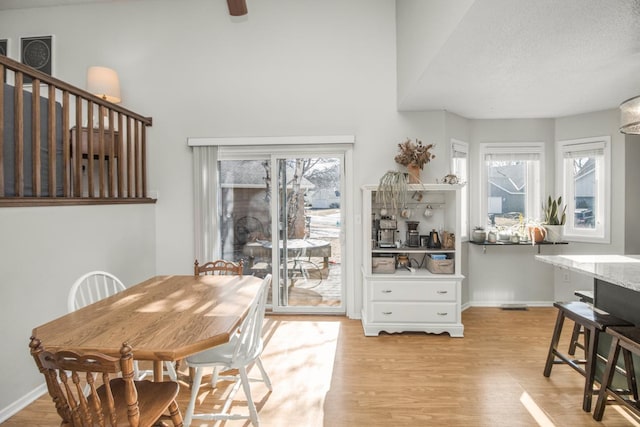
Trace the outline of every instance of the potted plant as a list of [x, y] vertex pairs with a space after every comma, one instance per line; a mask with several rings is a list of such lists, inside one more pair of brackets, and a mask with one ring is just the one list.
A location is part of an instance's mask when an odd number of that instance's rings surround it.
[[547, 235], [547, 231], [544, 225], [538, 221], [528, 220], [525, 225], [526, 235], [527, 239], [531, 241], [532, 245], [543, 242]]
[[419, 171], [423, 169], [424, 165], [432, 160], [436, 156], [429, 151], [434, 147], [433, 144], [423, 145], [421, 141], [416, 139], [414, 143], [411, 139], [407, 139], [405, 142], [398, 144], [400, 150], [399, 154], [395, 156], [395, 161], [399, 164], [407, 167], [409, 175], [409, 183], [420, 183]]
[[476, 226], [473, 231], [471, 236], [471, 240], [474, 242], [479, 243], [483, 243], [486, 239], [487, 234], [483, 226]]
[[408, 187], [408, 179], [406, 173], [397, 171], [387, 171], [380, 179], [375, 196], [376, 203], [381, 203], [386, 211], [388, 205], [394, 210], [397, 211], [404, 208], [406, 206]]
[[543, 224], [546, 230], [547, 240], [554, 243], [560, 242], [563, 237], [563, 230], [566, 219], [566, 204], [563, 205], [561, 196], [554, 200], [550, 195], [543, 206], [544, 220]]

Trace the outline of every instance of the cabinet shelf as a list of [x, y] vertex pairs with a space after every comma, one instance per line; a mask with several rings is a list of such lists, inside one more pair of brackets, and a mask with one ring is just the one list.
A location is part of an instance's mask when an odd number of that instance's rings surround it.
[[432, 249], [417, 247], [403, 247], [397, 248], [393, 247], [391, 248], [376, 248], [371, 250], [371, 254], [384, 254], [389, 253], [396, 254], [400, 253], [439, 254], [455, 254], [455, 249]]

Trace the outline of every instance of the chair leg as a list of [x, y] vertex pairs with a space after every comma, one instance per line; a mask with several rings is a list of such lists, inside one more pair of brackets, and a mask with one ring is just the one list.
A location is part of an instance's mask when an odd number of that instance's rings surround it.
[[177, 381], [177, 373], [175, 368], [172, 362], [166, 360], [165, 365], [166, 371], [168, 375], [172, 381]]
[[212, 388], [216, 388], [219, 379], [218, 378], [218, 368], [216, 365], [213, 369], [211, 380], [211, 384]]
[[258, 416], [256, 407], [251, 394], [249, 379], [247, 372], [246, 366], [241, 366], [238, 368], [241, 379], [242, 387], [247, 399], [247, 402], [251, 420], [253, 425], [257, 427], [259, 426]]
[[557, 348], [562, 330], [563, 325], [564, 321], [564, 316], [563, 312], [559, 310], [558, 313], [555, 326], [551, 341], [547, 358], [544, 370], [544, 376], [549, 378], [554, 363], [555, 357], [555, 352]]
[[594, 410], [593, 417], [596, 421], [602, 421], [607, 399], [607, 390], [610, 386], [612, 381], [620, 349], [618, 345], [619, 341], [617, 337], [612, 337], [612, 341], [606, 366], [602, 379], [601, 387], [599, 391], [597, 402]]
[[169, 409], [169, 414], [171, 419], [174, 426], [175, 427], [182, 427], [184, 426], [183, 421], [182, 415], [181, 415], [179, 407], [176, 401], [175, 400], [170, 404]]
[[203, 368], [188, 368], [194, 370], [193, 382], [191, 388], [191, 393], [190, 400], [187, 407], [185, 414], [184, 421], [184, 426], [189, 427], [191, 423], [193, 416], [195, 408], [196, 399], [199, 391], [203, 374]]
[[260, 357], [259, 357], [257, 358], [256, 359], [256, 364], [258, 367], [261, 373], [261, 375], [265, 384], [270, 392], [272, 389], [272, 385], [270, 379], [263, 366]]

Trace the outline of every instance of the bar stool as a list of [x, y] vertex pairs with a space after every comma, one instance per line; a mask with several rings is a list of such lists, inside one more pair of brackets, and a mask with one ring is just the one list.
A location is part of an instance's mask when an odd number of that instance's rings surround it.
[[[638, 400], [638, 393], [633, 361], [632, 353], [640, 356], [640, 328], [632, 326], [628, 327], [615, 327], [607, 328], [606, 333], [612, 336], [612, 340], [609, 355], [605, 370], [603, 376], [602, 382], [593, 416], [594, 420], [601, 421], [604, 413], [608, 394], [614, 398], [614, 402], [618, 402], [633, 412], [640, 417], [640, 403]], [[619, 354], [622, 348], [625, 365], [627, 372], [627, 378], [631, 380], [630, 390], [626, 392], [621, 392], [612, 387], [612, 381]], [[623, 395], [633, 395], [633, 399], [623, 397]]]
[[[575, 322], [574, 325], [572, 335], [569, 346], [568, 354], [574, 356], [576, 348], [580, 348], [585, 351], [585, 347], [579, 340], [579, 336], [584, 335], [584, 331], [581, 325]], [[588, 304], [593, 305], [594, 300], [594, 296], [592, 291], [584, 290], [574, 290], [574, 295], [578, 297], [580, 301]]]
[[[558, 308], [558, 313], [544, 370], [544, 376], [549, 377], [554, 364], [564, 363], [570, 366], [585, 377], [585, 383], [583, 395], [583, 411], [590, 412], [593, 392], [599, 334], [611, 326], [631, 326], [632, 324], [600, 310], [595, 309], [590, 305], [583, 302], [572, 301], [570, 302], [555, 302], [554, 307]], [[558, 346], [564, 322], [565, 317], [570, 319], [584, 329], [585, 343], [585, 360], [574, 360], [558, 350]], [[584, 364], [586, 367], [579, 366]]]

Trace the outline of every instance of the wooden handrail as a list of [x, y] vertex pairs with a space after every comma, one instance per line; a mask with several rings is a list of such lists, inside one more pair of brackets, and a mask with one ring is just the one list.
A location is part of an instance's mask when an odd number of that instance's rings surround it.
[[[152, 126], [152, 119], [107, 101], [84, 90], [11, 59], [0, 55], [0, 76], [6, 74], [6, 79], [13, 88], [13, 101], [7, 104], [13, 111], [14, 120], [8, 124], [5, 119], [10, 112], [5, 106], [5, 98], [9, 96], [4, 84], [0, 86], [0, 206], [23, 206], [27, 203], [38, 205], [65, 204], [85, 199], [108, 203], [125, 200], [135, 203], [148, 201], [147, 189], [146, 144], [146, 127]], [[10, 189], [7, 185], [7, 177], [14, 180]], [[48, 199], [43, 203], [32, 203], [38, 199]], [[25, 113], [30, 107], [31, 113], [25, 118]], [[26, 77], [31, 85], [24, 83]]]

